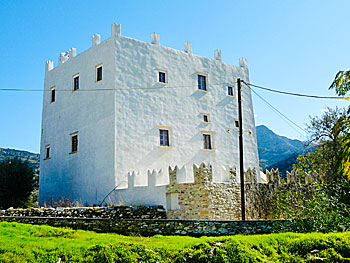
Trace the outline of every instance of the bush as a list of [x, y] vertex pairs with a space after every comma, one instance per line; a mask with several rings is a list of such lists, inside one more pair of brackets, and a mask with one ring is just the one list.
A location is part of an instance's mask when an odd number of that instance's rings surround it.
[[344, 185], [330, 185], [323, 182], [317, 182], [301, 192], [281, 191], [277, 193], [277, 199], [273, 217], [280, 219], [291, 219], [291, 223], [286, 227], [285, 226], [284, 231], [303, 232], [321, 232], [325, 233], [330, 232], [338, 232], [350, 230], [350, 210], [348, 204], [342, 199], [349, 195], [349, 187], [347, 182], [344, 182]]
[[35, 182], [33, 170], [29, 165], [27, 161], [23, 161], [17, 158], [12, 159], [7, 159], [3, 161], [0, 161], [0, 207], [4, 209], [11, 207], [24, 207], [34, 189]]

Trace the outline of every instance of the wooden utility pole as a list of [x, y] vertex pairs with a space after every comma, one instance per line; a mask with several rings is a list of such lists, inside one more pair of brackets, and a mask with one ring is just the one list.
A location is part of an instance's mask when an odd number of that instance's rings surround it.
[[245, 198], [244, 177], [244, 173], [243, 152], [243, 133], [242, 112], [242, 108], [241, 87], [241, 79], [237, 79], [238, 95], [238, 103], [239, 123], [239, 157], [240, 163], [239, 168], [240, 166], [240, 174], [241, 194], [241, 207], [242, 221], [245, 221]]

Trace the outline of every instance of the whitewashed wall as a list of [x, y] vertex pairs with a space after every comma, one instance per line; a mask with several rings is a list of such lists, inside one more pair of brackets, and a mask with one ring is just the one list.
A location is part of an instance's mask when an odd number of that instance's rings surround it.
[[[228, 173], [222, 173], [222, 166], [238, 167], [238, 130], [235, 126], [235, 120], [238, 120], [236, 78], [249, 80], [247, 64], [245, 60], [240, 61], [240, 66], [234, 66], [221, 62], [219, 52], [216, 57], [220, 60], [206, 58], [154, 44], [147, 43], [121, 36], [120, 26], [113, 24], [111, 38], [67, 61], [46, 73], [45, 91], [54, 85], [58, 89], [72, 89], [73, 75], [80, 72], [80, 90], [76, 92], [56, 92], [56, 102], [50, 104], [50, 92], [45, 93], [44, 100], [42, 124], [40, 198], [41, 204], [50, 197], [56, 198], [67, 196], [82, 202], [97, 203], [114, 187], [125, 188], [128, 173], [135, 171], [135, 185], [147, 185], [147, 174], [149, 169], [161, 171], [155, 178], [155, 184], [166, 184], [168, 180], [168, 166], [180, 165], [182, 181], [193, 181], [193, 163], [210, 162], [213, 166], [214, 181], [226, 181]], [[243, 87], [243, 118], [244, 126], [245, 168], [258, 168], [258, 156], [253, 109], [250, 90]], [[170, 139], [171, 147], [167, 149], [159, 147], [159, 125], [170, 126]], [[214, 151], [203, 151], [202, 131], [213, 131], [213, 142]], [[153, 200], [137, 194], [141, 188], [134, 187], [136, 193], [123, 194], [123, 203], [132, 204], [139, 200]], [[70, 155], [70, 133], [79, 131], [79, 148], [78, 153]], [[198, 72], [207, 74], [207, 92], [198, 91], [197, 76]], [[99, 83], [95, 83], [95, 66], [103, 62], [103, 80]], [[158, 69], [167, 71], [167, 85], [158, 84]], [[51, 144], [52, 156], [51, 160], [43, 160], [45, 146]], [[227, 83], [234, 83], [234, 97], [227, 96]], [[210, 123], [204, 125], [202, 113], [209, 113]], [[83, 91], [87, 89], [107, 89], [115, 89], [115, 91]], [[143, 89], [158, 87], [162, 89]], [[117, 202], [121, 200], [109, 200]]]

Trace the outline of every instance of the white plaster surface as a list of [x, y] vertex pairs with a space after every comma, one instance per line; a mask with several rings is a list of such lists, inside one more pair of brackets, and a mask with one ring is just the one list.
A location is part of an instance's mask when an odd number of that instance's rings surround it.
[[[163, 190], [142, 191], [143, 187], [148, 185], [148, 175], [152, 173], [154, 185], [164, 185], [168, 183], [168, 167], [178, 166], [181, 180], [189, 182], [193, 181], [193, 164], [210, 163], [213, 168], [213, 181], [229, 181], [229, 169], [237, 167], [238, 173], [238, 130], [235, 126], [235, 120], [238, 120], [237, 97], [237, 77], [249, 82], [249, 76], [246, 59], [240, 60], [240, 66], [235, 66], [224, 63], [219, 60], [202, 57], [155, 44], [147, 43], [121, 36], [120, 25], [112, 24], [112, 37], [74, 57], [61, 56], [62, 63], [54, 68], [49, 62], [45, 78], [45, 91], [56, 86], [56, 102], [50, 103], [50, 92], [45, 92], [43, 106], [41, 152], [41, 170], [39, 200], [40, 205], [52, 198], [59, 199], [63, 196], [85, 203], [94, 204], [99, 203], [114, 187], [127, 188], [127, 175], [134, 174], [135, 187], [120, 191], [120, 195], [111, 195], [111, 202], [129, 204], [167, 204]], [[250, 90], [243, 86], [243, 101], [244, 159], [245, 169], [252, 168], [259, 170], [256, 135], [253, 109]], [[171, 148], [159, 147], [159, 125], [169, 126]], [[203, 151], [203, 130], [212, 132], [213, 151]], [[197, 84], [197, 72], [207, 75], [207, 92], [199, 91]], [[79, 140], [78, 153], [70, 154], [71, 145], [70, 136], [72, 132], [78, 132]], [[95, 65], [103, 65], [103, 81], [96, 82]], [[167, 84], [158, 83], [158, 73], [159, 69], [167, 71]], [[73, 75], [79, 73], [80, 89], [73, 93]], [[44, 151], [47, 144], [51, 146], [51, 160], [44, 160]], [[234, 97], [227, 96], [228, 83], [235, 88]], [[202, 113], [210, 113], [210, 123], [204, 124]]]

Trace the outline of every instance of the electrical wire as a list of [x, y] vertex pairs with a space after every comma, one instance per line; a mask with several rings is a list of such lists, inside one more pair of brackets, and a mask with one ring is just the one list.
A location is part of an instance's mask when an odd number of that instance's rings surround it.
[[[307, 134], [306, 130], [301, 127], [285, 115], [282, 113], [276, 108], [272, 105], [255, 91], [250, 87], [247, 85], [248, 88], [250, 88], [250, 90], [264, 102], [283, 120], [291, 127], [302, 136], [304, 135], [294, 128], [296, 127], [302, 131], [306, 134]], [[292, 126], [293, 125], [295, 126]]]
[[[118, 88], [110, 89], [106, 88], [98, 89], [100, 88], [94, 89], [79, 89], [74, 91], [83, 92], [89, 92], [94, 91], [92, 92], [99, 91], [119, 91], [140, 90], [149, 90], [164, 89], [185, 88], [193, 87], [197, 87], [198, 84], [193, 85], [181, 86], [168, 86], [159, 84], [163, 86], [155, 87], [144, 87]], [[0, 88], [0, 91], [14, 91], [35, 92], [48, 92], [52, 91], [50, 89], [46, 90], [40, 89], [10, 89]], [[59, 89], [55, 88], [56, 93], [57, 92], [71, 92], [74, 90], [70, 89]], [[226, 83], [208, 84], [208, 86], [229, 85], [233, 83], [224, 82]]]
[[[243, 80], [241, 81], [249, 87], [254, 87], [260, 89], [272, 92], [281, 94], [294, 96], [311, 98], [318, 99], [343, 99], [350, 100], [350, 97], [328, 96], [311, 95], [305, 94], [295, 93], [277, 90], [272, 89], [264, 87], [250, 83], [248, 83]], [[106, 88], [102, 89], [80, 89], [76, 91], [82, 92], [86, 92], [107, 91], [119, 91], [142, 90], [149, 90], [166, 89], [183, 88], [196, 87], [197, 84], [193, 85], [177, 86], [165, 86], [167, 85], [156, 87], [144, 87], [132, 88], [134, 87], [128, 88], [118, 88], [110, 89]], [[31, 92], [50, 92], [50, 89], [45, 90], [39, 89], [24, 89], [12, 88], [14, 89], [6, 88], [0, 88], [0, 91]], [[225, 85], [231, 85], [236, 82], [227, 82], [214, 84], [210, 84], [210, 86]], [[72, 92], [72, 89], [59, 89], [55, 88], [55, 92]]]
[[243, 80], [241, 81], [248, 86], [250, 86], [261, 89], [281, 94], [290, 95], [295, 96], [312, 98], [319, 99], [347, 99], [347, 97], [331, 96], [326, 96], [312, 95], [296, 93], [289, 92], [277, 90], [272, 89], [260, 86], [254, 84], [248, 83]]

